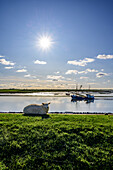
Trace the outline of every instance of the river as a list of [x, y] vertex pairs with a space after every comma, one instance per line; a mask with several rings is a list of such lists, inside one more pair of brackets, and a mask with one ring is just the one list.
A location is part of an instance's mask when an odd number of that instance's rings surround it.
[[30, 95], [15, 95], [3, 96], [5, 95], [0, 96], [0, 112], [22, 112], [24, 107], [28, 105], [29, 104], [39, 104], [47, 102], [51, 102], [50, 106], [49, 107], [49, 112], [109, 112], [113, 113], [113, 98], [111, 94], [109, 97], [108, 97], [104, 95], [104, 97], [100, 96], [101, 97], [96, 97], [94, 101], [89, 103], [85, 101], [83, 101], [71, 102], [71, 98], [70, 96], [66, 97], [53, 96], [50, 92], [50, 96], [49, 94], [44, 96], [45, 95], [39, 96], [41, 95], [36, 96], [34, 95], [28, 96]]

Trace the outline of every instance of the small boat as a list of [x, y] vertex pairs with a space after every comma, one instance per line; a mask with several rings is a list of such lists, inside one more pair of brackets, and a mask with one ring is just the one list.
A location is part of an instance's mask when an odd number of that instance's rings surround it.
[[70, 96], [70, 93], [68, 92], [64, 93], [68, 96]]
[[92, 100], [93, 101], [94, 100], [94, 96], [90, 94], [83, 95], [75, 94], [77, 95], [74, 94], [72, 95], [71, 96], [73, 102], [74, 100], [76, 101], [79, 100], [77, 101], [87, 100], [85, 101], [89, 100], [87, 101]]
[[90, 94], [86, 94], [85, 100], [94, 100], [94, 96]]
[[[94, 101], [94, 96], [88, 93], [84, 94], [81, 94], [77, 92], [75, 93], [74, 91], [72, 95], [71, 94], [72, 101], [80, 101], [85, 100], [86, 101], [90, 103], [91, 101]], [[80, 89], [81, 91], [82, 86], [81, 84]], [[76, 91], [78, 89], [76, 85]], [[89, 85], [89, 89], [90, 91], [90, 87]], [[89, 101], [90, 101], [90, 102], [89, 102]]]
[[74, 95], [71, 95], [72, 100], [84, 100], [84, 96], [79, 95], [77, 94], [78, 95], [72, 94]]

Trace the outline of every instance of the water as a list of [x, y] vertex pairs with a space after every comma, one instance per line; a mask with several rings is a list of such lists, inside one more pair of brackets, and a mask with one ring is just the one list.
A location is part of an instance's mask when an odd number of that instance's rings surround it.
[[110, 98], [110, 101], [109, 98], [97, 98], [97, 99], [93, 101], [95, 102], [87, 103], [85, 101], [71, 102], [71, 97], [39, 97], [21, 96], [0, 96], [0, 112], [22, 112], [24, 107], [28, 105], [29, 104], [40, 104], [44, 102], [51, 102], [49, 112], [85, 112], [112, 112], [113, 114], [113, 98]]
[[[52, 96], [50, 97], [58, 95], [56, 96], [65, 96], [66, 92], [37, 92], [35, 93], [0, 93], [0, 96], [35, 96], [40, 97], [47, 96], [45, 97], [50, 96]], [[101, 94], [97, 92], [93, 92], [92, 94], [96, 97], [97, 96], [104, 97], [102, 96], [106, 97], [104, 96], [108, 97], [106, 96], [111, 97], [109, 96], [113, 97], [113, 93], [105, 93]], [[85, 92], [81, 94], [87, 94]], [[70, 94], [72, 94], [71, 92]]]

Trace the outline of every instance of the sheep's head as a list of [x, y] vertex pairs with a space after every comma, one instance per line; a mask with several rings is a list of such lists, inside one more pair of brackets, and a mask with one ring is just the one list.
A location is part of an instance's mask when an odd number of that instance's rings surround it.
[[48, 103], [42, 103], [43, 106], [46, 111], [47, 113], [49, 109], [49, 106], [50, 102]]
[[43, 106], [48, 107], [48, 106], [50, 103], [51, 102], [47, 103], [42, 103]]

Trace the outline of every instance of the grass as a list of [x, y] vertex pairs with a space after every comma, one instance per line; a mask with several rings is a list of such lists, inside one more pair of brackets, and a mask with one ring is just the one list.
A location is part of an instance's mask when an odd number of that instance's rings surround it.
[[86, 89], [0, 89], [0, 93], [26, 93], [41, 92], [64, 92], [69, 91], [67, 92], [76, 91], [79, 92], [77, 91], [86, 92], [113, 92], [113, 89], [90, 89], [92, 90]]
[[1, 169], [17, 170], [21, 169], [30, 170], [34, 169], [45, 170], [51, 169], [60, 170], [88, 170], [86, 169], [96, 170], [100, 169], [109, 170], [113, 168], [113, 117], [108, 115], [60, 115], [55, 114], [51, 115], [49, 119], [41, 119], [41, 117], [24, 116], [21, 114], [2, 114], [1, 112], [0, 117], [0, 158], [1, 164], [0, 162]]

